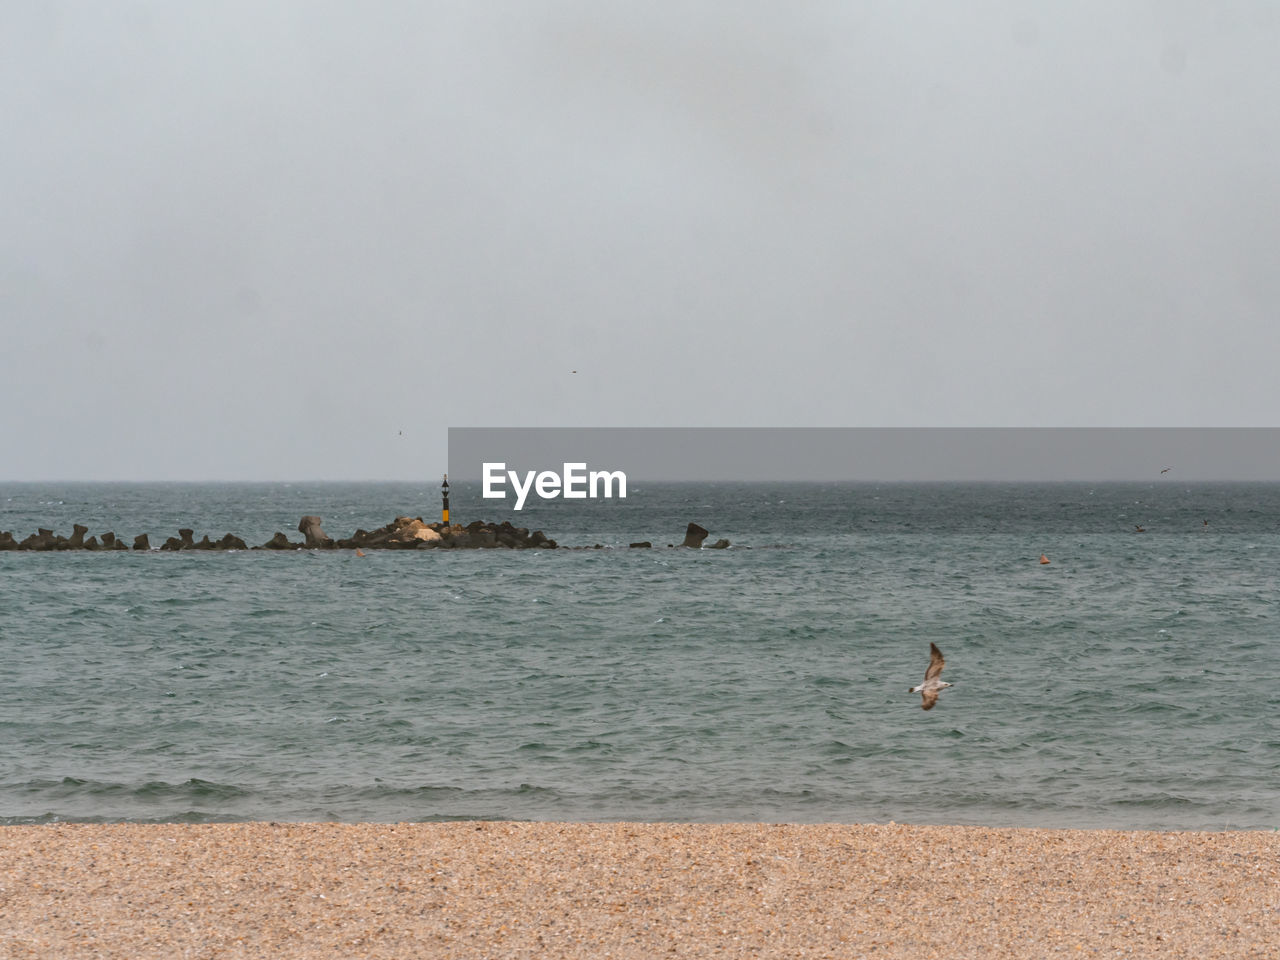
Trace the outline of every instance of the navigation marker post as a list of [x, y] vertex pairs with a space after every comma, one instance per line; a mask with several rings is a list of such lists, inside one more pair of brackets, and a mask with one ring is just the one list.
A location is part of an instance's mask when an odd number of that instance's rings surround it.
[[442, 488], [442, 524], [449, 525], [449, 485], [446, 472], [443, 479]]

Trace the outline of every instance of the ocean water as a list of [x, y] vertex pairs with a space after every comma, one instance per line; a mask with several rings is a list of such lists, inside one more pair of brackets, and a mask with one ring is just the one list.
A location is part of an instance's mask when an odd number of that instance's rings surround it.
[[[1159, 482], [1137, 484], [639, 484], [625, 501], [535, 503], [518, 515], [455, 485], [454, 519], [508, 519], [585, 550], [525, 551], [136, 553], [0, 553], [0, 822], [277, 820], [416, 821], [462, 818], [927, 823], [1180, 829], [1280, 828], [1280, 581], [1280, 485]], [[216, 539], [229, 531], [257, 544], [317, 513], [331, 537], [380, 526], [398, 515], [439, 516], [435, 484], [28, 484], [0, 483], [0, 526], [20, 539], [41, 526], [69, 535], [73, 522], [158, 544], [184, 526]], [[928, 713], [906, 689], [922, 680], [931, 640], [945, 652], [951, 688]], [[671, 549], [690, 520], [733, 542], [727, 551]]]

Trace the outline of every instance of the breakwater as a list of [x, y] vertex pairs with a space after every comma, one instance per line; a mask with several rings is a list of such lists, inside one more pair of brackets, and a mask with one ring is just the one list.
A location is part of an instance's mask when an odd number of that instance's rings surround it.
[[[302, 540], [291, 540], [284, 532], [277, 532], [263, 544], [251, 546], [231, 532], [214, 541], [206, 534], [197, 542], [193, 528], [183, 528], [154, 548], [148, 533], [135, 536], [131, 547], [112, 530], [89, 536], [89, 527], [74, 523], [71, 537], [63, 536], [43, 527], [19, 541], [10, 531], [0, 531], [0, 551], [85, 551], [150, 550], [174, 551], [191, 550], [222, 551], [234, 550], [363, 549], [556, 549], [560, 545], [541, 531], [514, 526], [508, 520], [498, 523], [474, 521], [466, 525], [424, 522], [422, 518], [398, 517], [388, 524], [373, 531], [358, 529], [350, 537], [334, 539], [324, 531], [320, 516], [302, 516], [297, 528]], [[699, 548], [709, 532], [697, 524], [690, 522], [681, 546]], [[730, 545], [728, 540], [720, 539], [711, 548], [722, 549]], [[631, 548], [649, 548], [651, 541], [630, 543]]]
[[74, 523], [72, 535], [67, 538], [43, 527], [20, 541], [9, 531], [0, 531], [0, 550], [40, 551], [158, 549], [164, 551], [201, 550], [390, 549], [447, 549], [470, 548], [555, 549], [558, 543], [541, 532], [514, 526], [508, 522], [494, 523], [475, 521], [467, 525], [423, 522], [422, 518], [397, 517], [391, 523], [372, 531], [359, 529], [346, 538], [332, 538], [323, 531], [321, 518], [309, 515], [301, 518], [297, 529], [303, 539], [291, 540], [284, 532], [278, 532], [263, 544], [251, 546], [231, 532], [214, 541], [207, 533], [198, 541], [192, 528], [179, 529], [177, 537], [169, 537], [155, 548], [148, 533], [135, 536], [131, 547], [112, 530], [91, 536], [86, 526]]

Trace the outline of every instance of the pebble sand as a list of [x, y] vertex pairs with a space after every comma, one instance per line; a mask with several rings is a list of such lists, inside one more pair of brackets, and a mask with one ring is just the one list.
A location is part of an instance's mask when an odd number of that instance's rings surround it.
[[0, 958], [23, 958], [544, 958], [778, 957], [967, 958], [1106, 956], [1213, 958], [1280, 957], [1280, 832], [1135, 832], [884, 825], [454, 822], [423, 824], [336, 824], [260, 823], [192, 825], [70, 824], [0, 827]]

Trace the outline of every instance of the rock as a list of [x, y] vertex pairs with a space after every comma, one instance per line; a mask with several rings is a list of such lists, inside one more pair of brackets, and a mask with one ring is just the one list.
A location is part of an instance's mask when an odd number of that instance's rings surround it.
[[344, 547], [369, 547], [399, 549], [414, 549], [426, 542], [440, 541], [442, 535], [448, 535], [450, 528], [444, 528], [437, 524], [427, 525], [419, 518], [397, 517], [392, 523], [371, 533], [361, 530], [348, 540], [338, 541], [337, 546]]
[[423, 523], [420, 517], [406, 523], [396, 531], [394, 538], [401, 541], [436, 542], [442, 540], [441, 535], [438, 531]]
[[363, 537], [359, 537], [353, 538], [353, 542], [356, 546], [379, 547], [383, 546], [392, 535], [393, 528], [389, 527], [385, 527], [377, 530], [365, 533]]
[[652, 543], [649, 541], [642, 541], [640, 542], [634, 542], [629, 544], [629, 548], [652, 548]]
[[334, 547], [334, 541], [324, 531], [321, 526], [321, 517], [308, 515], [301, 518], [297, 530], [305, 535], [305, 545], [310, 548], [330, 548]]
[[709, 535], [708, 531], [697, 524], [692, 522], [688, 524], [685, 538], [681, 546], [693, 548], [700, 548], [703, 541]]
[[174, 551], [190, 549], [203, 548], [203, 544], [197, 545], [193, 538], [193, 530], [189, 528], [183, 528], [178, 531], [179, 536], [177, 538], [173, 537], [168, 538], [160, 548], [161, 550], [170, 551]]
[[516, 528], [508, 521], [504, 521], [493, 529], [497, 544], [503, 547], [511, 549], [521, 549], [529, 546], [529, 532], [527, 528]]
[[[533, 532], [505, 521], [499, 524], [473, 521], [465, 526], [459, 524], [425, 523], [422, 518], [398, 517], [386, 526], [372, 532], [359, 530], [349, 539], [335, 541], [324, 532], [319, 517], [308, 515], [301, 518], [298, 528], [305, 538], [304, 543], [291, 542], [284, 533], [278, 532], [263, 546], [249, 548], [242, 539], [229, 532], [216, 542], [207, 533], [196, 543], [193, 529], [181, 528], [176, 537], [169, 537], [159, 549], [167, 551], [192, 550], [222, 550], [328, 548], [432, 549], [437, 547], [458, 548], [556, 549], [559, 545], [539, 530]], [[60, 537], [44, 527], [18, 543], [11, 533], [0, 531], [0, 550], [127, 550], [125, 542], [110, 531], [85, 539], [89, 528], [76, 523], [71, 538]], [[133, 539], [133, 550], [152, 550], [148, 534], [141, 534]], [[649, 540], [631, 545], [651, 547]], [[594, 549], [604, 549], [598, 543]]]
[[61, 538], [55, 536], [51, 530], [44, 528], [38, 528], [37, 532], [26, 537], [19, 544], [20, 550], [47, 551], [56, 549]]
[[[554, 549], [558, 546], [556, 541], [547, 538], [543, 532], [538, 530], [520, 539], [519, 548], [528, 548]], [[525, 528], [518, 528], [510, 531], [514, 535], [526, 534]]]
[[421, 518], [398, 517], [390, 524], [371, 533], [360, 531], [352, 539], [355, 546], [365, 546], [400, 549], [408, 548], [412, 549], [427, 541], [438, 541], [442, 534], [435, 528], [424, 523]]

